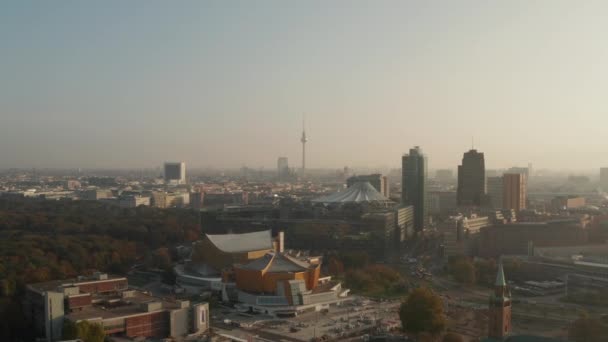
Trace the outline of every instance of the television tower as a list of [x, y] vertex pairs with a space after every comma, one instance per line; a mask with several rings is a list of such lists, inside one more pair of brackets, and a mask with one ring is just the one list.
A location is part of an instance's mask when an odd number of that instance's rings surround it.
[[306, 171], [305, 170], [306, 164], [306, 148], [305, 150], [306, 143], [308, 140], [306, 136], [305, 129], [305, 117], [303, 120], [303, 127], [301, 139], [302, 147], [302, 172]]

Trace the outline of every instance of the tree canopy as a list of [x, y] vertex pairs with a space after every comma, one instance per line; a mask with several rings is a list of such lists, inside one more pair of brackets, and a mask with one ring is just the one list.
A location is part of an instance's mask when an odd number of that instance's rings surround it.
[[450, 260], [448, 266], [450, 273], [455, 280], [460, 283], [468, 285], [472, 285], [476, 283], [476, 270], [473, 264], [468, 258], [464, 257], [457, 257]]
[[606, 341], [606, 337], [608, 336], [608, 325], [599, 320], [600, 319], [585, 317], [581, 317], [572, 323], [569, 329], [569, 339], [575, 342], [599, 342]]
[[105, 333], [103, 329], [102, 325], [85, 321], [81, 321], [77, 323], [73, 323], [73, 322], [65, 319], [62, 332], [64, 339], [80, 339], [86, 342], [103, 342], [105, 338]]
[[[142, 207], [126, 209], [94, 201], [48, 201], [33, 199], [0, 199], [0, 341], [8, 341], [25, 336], [32, 331], [23, 324], [25, 320], [20, 303], [23, 299], [25, 284], [68, 278], [83, 274], [89, 274], [96, 270], [113, 273], [125, 274], [135, 262], [152, 267], [169, 270], [172, 259], [168, 246], [198, 239], [200, 235], [199, 220], [196, 213], [190, 210]], [[168, 279], [172, 275], [167, 272]]]
[[443, 310], [443, 303], [440, 297], [431, 290], [427, 288], [422, 287], [412, 290], [401, 305], [399, 310], [399, 314], [403, 329], [408, 332], [415, 333], [427, 332], [433, 334], [439, 333], [445, 329], [446, 323], [446, 319]]

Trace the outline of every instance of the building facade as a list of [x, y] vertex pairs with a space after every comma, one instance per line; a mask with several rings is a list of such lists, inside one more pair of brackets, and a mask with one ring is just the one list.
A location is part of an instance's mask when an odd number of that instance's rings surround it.
[[485, 165], [484, 154], [473, 149], [463, 154], [462, 165], [458, 165], [458, 179], [457, 200], [459, 206], [480, 206], [486, 192]]
[[286, 180], [288, 179], [290, 175], [289, 171], [288, 158], [286, 157], [279, 157], [277, 161], [277, 178], [280, 180]]
[[482, 228], [487, 227], [492, 225], [490, 218], [487, 216], [482, 216], [472, 215], [468, 217], [460, 215], [451, 217], [440, 224], [438, 228], [443, 237], [444, 245], [444, 257], [449, 257], [466, 255], [467, 256], [473, 256], [478, 255], [479, 249], [479, 234]]
[[563, 210], [574, 209], [586, 206], [586, 200], [584, 197], [576, 196], [558, 196], [551, 200], [551, 205], [554, 210]]
[[129, 289], [127, 279], [123, 277], [110, 276], [102, 273], [96, 273], [90, 277], [80, 276], [75, 279], [71, 279], [32, 284], [27, 285], [24, 306], [25, 315], [34, 327], [36, 336], [44, 341], [56, 341], [61, 340], [65, 320], [75, 323], [83, 321], [101, 325], [106, 335], [110, 336], [117, 335], [129, 338], [182, 338], [187, 335], [205, 332], [209, 327], [209, 308], [207, 303], [193, 304], [187, 301], [171, 300], [164, 300], [139, 291]]
[[608, 192], [608, 167], [603, 167], [605, 168], [600, 168], [600, 186], [604, 191]]
[[480, 255], [484, 257], [495, 257], [501, 255], [527, 255], [530, 251], [530, 247], [549, 247], [582, 245], [586, 244], [588, 240], [588, 236], [587, 232], [581, 225], [579, 220], [574, 219], [572, 220], [560, 220], [541, 222], [511, 223], [495, 225], [482, 228], [480, 235]]
[[503, 176], [497, 176], [495, 177], [487, 177], [487, 192], [490, 202], [489, 207], [496, 209], [503, 209]]
[[123, 208], [135, 208], [139, 206], [150, 206], [151, 201], [150, 198], [151, 197], [133, 195], [130, 195], [126, 196], [121, 196], [119, 199], [119, 206]]
[[511, 173], [503, 175], [503, 209], [510, 209], [518, 211], [526, 208], [527, 194], [527, 189], [526, 178], [525, 174], [521, 173]]
[[186, 166], [185, 162], [166, 162], [164, 165], [164, 179], [166, 183], [186, 184]]
[[429, 193], [429, 213], [437, 215], [438, 214], [444, 215], [448, 214], [453, 211], [457, 208], [457, 195], [455, 191], [433, 191]]
[[422, 152], [420, 147], [417, 146], [409, 150], [409, 154], [402, 155], [402, 205], [412, 205], [414, 208], [414, 229], [417, 231], [422, 231], [426, 225], [428, 216], [427, 195], [427, 158]]

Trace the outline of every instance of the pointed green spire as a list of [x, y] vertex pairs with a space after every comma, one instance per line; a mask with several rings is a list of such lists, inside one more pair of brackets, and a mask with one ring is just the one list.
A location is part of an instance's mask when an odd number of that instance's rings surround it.
[[502, 257], [499, 261], [498, 270], [496, 279], [495, 286], [499, 286], [503, 287], [507, 285], [506, 282], [503, 269]]

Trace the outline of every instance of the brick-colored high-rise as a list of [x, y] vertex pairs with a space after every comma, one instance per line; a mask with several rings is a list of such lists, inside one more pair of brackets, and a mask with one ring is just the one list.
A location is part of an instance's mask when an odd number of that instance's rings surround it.
[[502, 207], [505, 209], [510, 209], [519, 211], [526, 208], [527, 194], [527, 190], [526, 177], [524, 174], [516, 173], [511, 174], [503, 174], [503, 200]]

